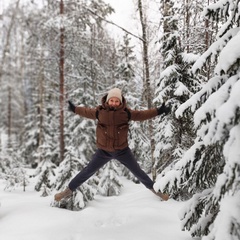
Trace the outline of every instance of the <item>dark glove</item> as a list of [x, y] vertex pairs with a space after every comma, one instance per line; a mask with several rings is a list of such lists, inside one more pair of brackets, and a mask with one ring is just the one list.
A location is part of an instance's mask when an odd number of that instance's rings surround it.
[[163, 103], [161, 107], [157, 108], [158, 115], [165, 113], [165, 115], [169, 114], [171, 111], [171, 107], [169, 106], [165, 106], [165, 103]]
[[76, 107], [70, 100], [68, 101], [69, 107], [68, 105], [68, 110], [73, 112], [74, 114], [75, 112]]

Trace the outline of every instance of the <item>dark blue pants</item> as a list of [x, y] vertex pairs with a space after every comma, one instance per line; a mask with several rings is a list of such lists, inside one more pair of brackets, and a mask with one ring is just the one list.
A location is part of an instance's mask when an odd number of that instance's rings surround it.
[[113, 152], [108, 152], [101, 149], [98, 149], [87, 166], [74, 177], [69, 184], [69, 188], [73, 191], [84, 182], [88, 179], [98, 170], [102, 167], [108, 162], [113, 159], [117, 160], [124, 165], [134, 174], [137, 179], [149, 189], [153, 189], [153, 185], [154, 183], [149, 177], [140, 167], [128, 146], [127, 148]]

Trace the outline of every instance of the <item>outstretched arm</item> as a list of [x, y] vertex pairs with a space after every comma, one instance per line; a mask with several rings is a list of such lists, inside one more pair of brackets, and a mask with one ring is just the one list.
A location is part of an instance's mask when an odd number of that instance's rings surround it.
[[89, 118], [95, 120], [96, 118], [96, 109], [94, 108], [89, 108], [76, 106], [70, 101], [68, 101], [69, 106], [68, 107], [69, 111], [73, 111], [72, 112], [79, 115], [83, 117]]
[[130, 110], [131, 114], [131, 120], [136, 121], [143, 121], [149, 119], [150, 119], [157, 116], [158, 115], [165, 114], [167, 115], [171, 110], [170, 106], [165, 106], [165, 103], [163, 103], [160, 107], [147, 110], [138, 111], [136, 110]]
[[157, 113], [157, 109], [155, 107], [154, 109], [144, 110], [130, 110], [131, 116], [131, 120], [136, 121], [142, 121], [150, 119], [158, 115]]

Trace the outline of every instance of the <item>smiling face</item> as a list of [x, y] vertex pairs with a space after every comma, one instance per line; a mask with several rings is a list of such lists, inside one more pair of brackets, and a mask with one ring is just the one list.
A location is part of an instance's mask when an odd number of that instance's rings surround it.
[[120, 101], [117, 97], [111, 97], [108, 101], [109, 106], [113, 107], [117, 107], [120, 106], [121, 102]]

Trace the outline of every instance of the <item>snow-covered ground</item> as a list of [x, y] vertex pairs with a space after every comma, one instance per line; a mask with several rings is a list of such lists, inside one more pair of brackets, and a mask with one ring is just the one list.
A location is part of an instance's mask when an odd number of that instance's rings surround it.
[[3, 240], [102, 240], [147, 240], [151, 239], [174, 240], [190, 240], [192, 239], [188, 232], [181, 231], [178, 213], [184, 203], [171, 200], [167, 202], [160, 201], [158, 197], [154, 195], [142, 185], [133, 183], [127, 180], [123, 180], [124, 188], [119, 196], [109, 197], [96, 196], [95, 200], [90, 202], [85, 209], [76, 212], [49, 206], [54, 196], [44, 197], [40, 197], [40, 193], [33, 191], [33, 182], [28, 186], [25, 193], [20, 189], [10, 192], [3, 191], [4, 185], [2, 179], [0, 182], [0, 239]]

